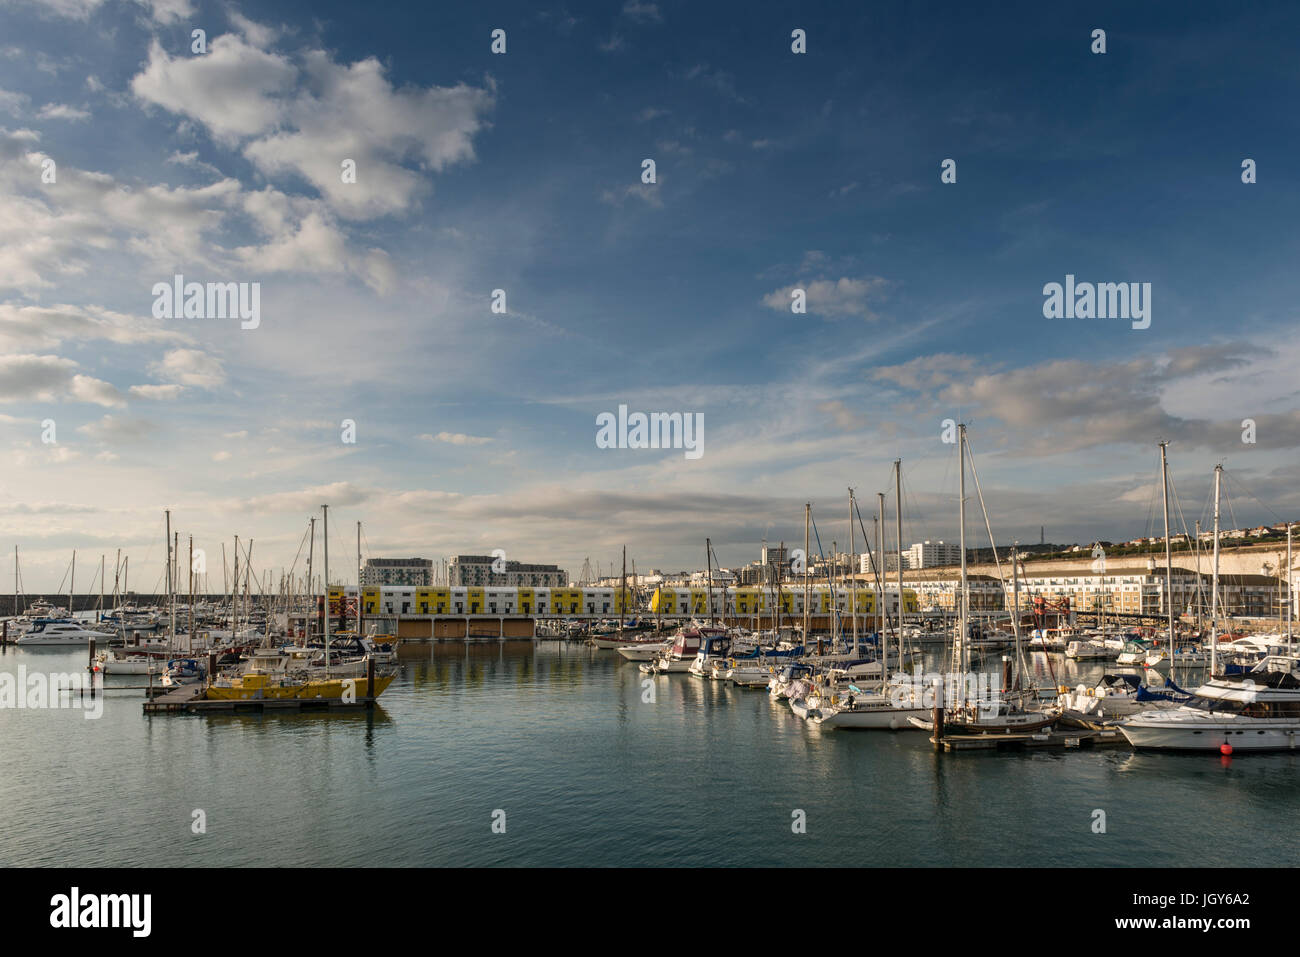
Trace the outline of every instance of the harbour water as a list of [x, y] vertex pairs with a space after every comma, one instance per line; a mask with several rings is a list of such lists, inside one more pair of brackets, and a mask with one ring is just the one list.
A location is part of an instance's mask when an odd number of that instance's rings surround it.
[[[642, 674], [616, 654], [573, 643], [494, 642], [403, 645], [403, 670], [373, 713], [144, 717], [140, 692], [110, 690], [143, 678], [110, 679], [102, 718], [87, 721], [80, 710], [0, 708], [0, 863], [6, 866], [487, 865], [1227, 866], [1260, 860], [1241, 851], [1266, 839], [1270, 860], [1289, 861], [1300, 851], [1300, 836], [1276, 824], [1300, 813], [1300, 757], [1280, 753], [1233, 757], [1134, 753], [1125, 748], [1066, 753], [935, 754], [925, 733], [817, 731], [767, 695], [681, 675], [651, 679], [655, 699], [648, 702]], [[0, 648], [0, 672], [70, 672], [85, 668], [86, 652]], [[1103, 667], [1065, 665], [1068, 684], [1097, 679]], [[193, 834], [194, 811], [202, 811], [207, 832]], [[505, 834], [492, 830], [496, 811], [505, 811]], [[795, 834], [796, 811], [806, 815], [806, 832]], [[1105, 812], [1105, 833], [1096, 833], [1097, 811]]]

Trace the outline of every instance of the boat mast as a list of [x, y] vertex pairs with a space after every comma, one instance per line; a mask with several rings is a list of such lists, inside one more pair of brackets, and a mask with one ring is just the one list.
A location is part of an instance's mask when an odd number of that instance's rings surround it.
[[887, 562], [885, 558], [885, 536], [884, 532], [885, 514], [884, 493], [878, 492], [878, 514], [876, 526], [877, 550], [881, 565], [878, 577], [880, 584], [880, 629], [879, 638], [882, 651], [882, 682], [887, 674], [888, 621], [887, 608]]
[[175, 645], [175, 617], [172, 551], [172, 536], [170, 528], [170, 510], [165, 510], [166, 528], [167, 593], [170, 623], [168, 652], [174, 651]]
[[362, 568], [361, 543], [361, 522], [357, 521], [357, 557], [358, 579], [357, 612], [357, 628], [358, 640], [364, 635], [363, 620]]
[[706, 557], [707, 579], [707, 594], [709, 618], [711, 625], [715, 624], [716, 620], [713, 611], [713, 585], [711, 559], [712, 555], [710, 539], [706, 537]]
[[856, 570], [851, 567], [855, 557], [854, 503], [855, 499], [853, 488], [849, 488], [849, 504], [850, 554], [850, 601], [854, 656], [855, 660], [859, 655], [860, 651], [858, 626], [856, 614]]
[[1199, 634], [1202, 627], [1203, 609], [1203, 597], [1200, 546], [1201, 526], [1199, 518], [1194, 524], [1195, 534], [1194, 544], [1195, 554], [1196, 586], [1196, 605], [1195, 620], [1196, 628]]
[[[879, 491], [876, 495], [876, 509], [879, 513], [879, 520], [876, 526], [876, 550], [880, 555], [880, 647], [882, 651], [889, 643], [889, 563], [885, 558], [885, 493]], [[881, 654], [880, 663], [880, 681], [885, 679], [884, 665], [889, 661], [889, 654]], [[902, 664], [901, 657], [897, 663]]]
[[125, 623], [122, 611], [124, 600], [120, 586], [121, 580], [122, 562], [121, 549], [118, 547], [115, 559], [115, 581], [113, 594], [114, 598], [114, 612], [116, 616], [119, 634], [125, 639]]
[[315, 617], [314, 584], [312, 565], [314, 554], [314, 535], [315, 519], [313, 515], [310, 520], [309, 545], [309, 553], [307, 565], [307, 581], [306, 594], [312, 598], [310, 603], [311, 617], [307, 622], [304, 631], [304, 645], [310, 640]]
[[[773, 565], [769, 562], [774, 580], [776, 597], [775, 621], [776, 641], [780, 642], [781, 628], [782, 598], [783, 586], [782, 582], [783, 568]], [[780, 544], [781, 566], [786, 563], [786, 554], [783, 539]], [[806, 637], [800, 642], [806, 652]]]
[[[1013, 569], [1013, 607], [1012, 622], [1015, 647], [1015, 659], [1017, 668], [1021, 668], [1022, 655], [1019, 622], [1019, 589], [1018, 566], [1018, 540], [1012, 544], [1011, 557]], [[1018, 689], [1019, 681], [1019, 672], [1015, 684]]]
[[76, 552], [74, 548], [72, 555], [70, 580], [69, 601], [69, 616], [75, 618], [74, 581], [75, 583], [75, 564]]
[[233, 575], [231, 589], [231, 628], [232, 640], [238, 638], [238, 604], [240, 584], [239, 567], [239, 561], [240, 553], [238, 545], [238, 536], [237, 533], [234, 537], [234, 548]]
[[1287, 637], [1288, 655], [1292, 655], [1292, 610], [1293, 606], [1292, 587], [1292, 525], [1288, 520], [1287, 527], [1287, 586], [1286, 590], [1287, 606]]
[[189, 634], [188, 643], [188, 649], [192, 654], [195, 621], [194, 614], [194, 577], [193, 554], [193, 539], [191, 534], [189, 537], [189, 562], [190, 566], [189, 575], [189, 599], [188, 630]]
[[1215, 465], [1214, 476], [1213, 547], [1212, 590], [1211, 605], [1211, 658], [1210, 675], [1212, 678], [1217, 668], [1217, 628], [1219, 560], [1220, 510], [1220, 488], [1222, 465]]
[[[619, 627], [621, 633], [625, 625], [625, 611], [627, 591], [627, 569], [626, 546], [624, 545], [622, 551], [622, 576], [619, 605], [620, 612]], [[706, 548], [708, 541], [706, 538]]]
[[[903, 631], [904, 611], [903, 577], [904, 571], [902, 553], [901, 478], [901, 459], [896, 459], [894, 463], [896, 511], [896, 539], [898, 554], [898, 601], [897, 624], [898, 655], [897, 659], [899, 671], [904, 671], [903, 645], [904, 639]], [[882, 672], [882, 681], [886, 676]]]
[[966, 426], [959, 423], [959, 545], [961, 554], [960, 563], [960, 591], [958, 615], [957, 657], [960, 674], [965, 675], [968, 671], [966, 640], [968, 589], [967, 577], [966, 534], [965, 458], [966, 448]]
[[323, 505], [323, 548], [324, 570], [324, 612], [325, 678], [329, 678], [330, 658], [330, 617], [328, 571], [328, 505]]
[[[809, 579], [810, 545], [809, 533], [810, 523], [810, 503], [805, 503], [805, 535], [804, 566], [803, 570], [804, 578], [803, 627], [803, 639], [806, 648], [809, 639], [810, 619], [810, 583]], [[820, 637], [818, 643], [818, 656], [822, 653]]]
[[1161, 463], [1166, 565], [1166, 597], [1168, 616], [1168, 645], [1170, 660], [1170, 679], [1176, 681], [1176, 661], [1174, 613], [1172, 585], [1172, 545], [1170, 536], [1167, 458], [1167, 441], [1160, 444]]

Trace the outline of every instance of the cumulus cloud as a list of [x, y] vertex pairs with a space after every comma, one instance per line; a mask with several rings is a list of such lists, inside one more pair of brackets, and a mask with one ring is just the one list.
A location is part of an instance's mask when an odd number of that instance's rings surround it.
[[797, 288], [805, 290], [808, 314], [834, 319], [856, 316], [867, 319], [877, 318], [872, 309], [873, 302], [882, 297], [890, 284], [888, 280], [878, 277], [865, 277], [857, 278], [843, 277], [837, 280], [820, 279], [794, 284], [774, 290], [763, 297], [763, 304], [775, 310], [790, 312], [793, 291]]
[[0, 401], [52, 401], [63, 399], [115, 407], [125, 405], [125, 398], [111, 383], [77, 372], [78, 365], [75, 361], [54, 355], [14, 354], [0, 356]]
[[72, 378], [70, 384], [70, 391], [71, 397], [79, 401], [92, 403], [104, 406], [120, 407], [125, 405], [125, 399], [120, 391], [109, 382], [81, 374], [75, 374]]
[[[217, 140], [242, 147], [243, 155], [267, 176], [298, 176], [311, 183], [334, 212], [348, 219], [365, 219], [408, 211], [430, 187], [427, 174], [474, 158], [473, 138], [484, 126], [495, 97], [491, 88], [462, 84], [446, 87], [393, 87], [380, 60], [370, 57], [350, 64], [339, 63], [323, 50], [306, 50], [295, 58], [260, 48], [274, 37], [243, 22], [244, 35], [226, 34], [212, 40], [207, 56], [171, 56], [155, 41], [145, 67], [132, 81], [132, 91], [142, 100], [201, 123]], [[340, 174], [345, 159], [356, 163], [356, 182], [344, 183]]]
[[124, 345], [185, 341], [185, 336], [174, 330], [165, 328], [152, 319], [143, 319], [95, 306], [56, 305], [52, 306], [23, 305], [8, 302], [0, 304], [0, 347], [14, 352], [56, 348], [66, 341], [78, 342], [106, 341]]
[[226, 374], [220, 360], [199, 350], [191, 349], [175, 349], [166, 353], [163, 359], [151, 365], [151, 372], [157, 376], [181, 385], [210, 389], [218, 387], [226, 381]]
[[178, 398], [184, 391], [184, 386], [177, 384], [144, 384], [129, 386], [128, 393], [132, 396], [150, 400], [172, 400]]
[[36, 113], [39, 119], [60, 119], [78, 121], [89, 119], [91, 115], [88, 111], [64, 104], [54, 103], [47, 103]]

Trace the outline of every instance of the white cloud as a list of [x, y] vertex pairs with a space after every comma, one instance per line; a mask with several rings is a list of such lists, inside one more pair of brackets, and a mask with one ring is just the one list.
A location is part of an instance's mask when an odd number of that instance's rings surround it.
[[81, 374], [77, 374], [72, 377], [70, 385], [72, 397], [77, 400], [105, 406], [118, 407], [124, 406], [126, 402], [120, 391], [109, 382]]
[[172, 400], [178, 398], [184, 391], [184, 386], [177, 384], [144, 384], [130, 386], [128, 392], [132, 396], [150, 400]]
[[291, 91], [297, 78], [297, 70], [286, 57], [256, 48], [233, 33], [210, 40], [207, 54], [170, 56], [156, 38], [151, 45], [147, 66], [131, 80], [131, 91], [140, 99], [201, 122], [217, 138], [230, 142], [265, 131], [280, 121], [285, 108], [283, 96]]
[[[493, 91], [468, 85], [395, 88], [386, 77], [384, 65], [372, 57], [349, 64], [337, 63], [323, 50], [308, 50], [300, 55], [301, 68], [281, 54], [269, 52], [233, 33], [212, 40], [207, 56], [171, 56], [155, 41], [145, 69], [132, 80], [132, 90], [139, 98], [202, 123], [215, 137], [232, 145], [243, 142], [243, 154], [267, 176], [294, 175], [308, 179], [335, 212], [347, 218], [362, 219], [405, 212], [428, 190], [427, 174], [474, 158], [472, 138], [484, 125], [483, 115], [493, 106]], [[356, 163], [356, 182], [342, 183], [341, 164], [350, 159]], [[269, 36], [250, 31], [261, 42], [269, 42]]]
[[125, 405], [125, 398], [111, 383], [77, 372], [78, 365], [75, 361], [53, 355], [14, 354], [0, 356], [0, 401], [15, 401], [22, 400], [48, 402], [63, 399], [115, 407]]
[[88, 119], [92, 115], [87, 111], [64, 104], [48, 103], [41, 107], [37, 114], [39, 119], [63, 119], [75, 121], [80, 121]]
[[77, 367], [76, 361], [53, 355], [12, 354], [0, 356], [0, 401], [26, 400], [51, 401], [67, 390]]
[[0, 347], [13, 351], [56, 348], [66, 341], [79, 343], [105, 341], [125, 345], [162, 342], [181, 343], [187, 340], [183, 334], [164, 327], [151, 317], [145, 319], [114, 312], [95, 305], [84, 306], [60, 305], [48, 306], [22, 305], [6, 302], [0, 304]]
[[775, 290], [763, 297], [762, 304], [779, 311], [790, 312], [793, 289], [802, 288], [806, 294], [807, 313], [828, 318], [842, 318], [848, 316], [857, 316], [870, 319], [875, 317], [871, 307], [872, 300], [878, 298], [889, 286], [889, 281], [878, 277], [852, 278], [844, 277], [837, 280], [821, 279], [795, 284]]
[[419, 437], [426, 441], [437, 441], [457, 445], [468, 446], [488, 444], [493, 441], [491, 437], [482, 437], [459, 433], [444, 432], [434, 435], [424, 434]]
[[213, 389], [223, 384], [227, 378], [220, 360], [199, 350], [191, 349], [176, 349], [168, 352], [161, 361], [151, 365], [151, 371], [161, 378], [172, 380], [178, 384], [208, 389]]

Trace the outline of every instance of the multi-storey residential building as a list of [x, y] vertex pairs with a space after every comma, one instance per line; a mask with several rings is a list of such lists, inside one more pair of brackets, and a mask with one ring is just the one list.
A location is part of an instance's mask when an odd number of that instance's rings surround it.
[[[957, 610], [956, 599], [960, 584], [959, 578], [937, 578], [920, 581], [908, 581], [905, 587], [916, 592], [922, 611], [931, 610], [953, 612]], [[1004, 591], [1000, 582], [992, 576], [970, 575], [968, 579], [969, 610], [981, 613], [1005, 610], [1009, 605], [1005, 600]]]
[[449, 585], [453, 587], [567, 587], [569, 574], [555, 565], [527, 564], [490, 555], [456, 555], [449, 565]]
[[395, 585], [427, 586], [432, 584], [433, 564], [432, 560], [417, 558], [372, 558], [366, 560], [362, 570], [362, 584], [368, 586]]
[[906, 567], [910, 569], [920, 569], [955, 565], [959, 565], [961, 560], [961, 550], [958, 544], [946, 543], [941, 540], [936, 542], [928, 541], [913, 543], [905, 553]]
[[[875, 573], [872, 560], [876, 552], [864, 553], [857, 556], [857, 570], [859, 574], [868, 575], [874, 575]], [[885, 555], [884, 570], [888, 573], [896, 573], [899, 566], [899, 553], [895, 551], [887, 551]], [[904, 570], [910, 567], [907, 562], [909, 552], [903, 552]]]
[[[1163, 570], [1151, 569], [1117, 569], [1102, 575], [1079, 572], [1021, 572], [1019, 586], [1020, 610], [1030, 611], [1036, 596], [1057, 602], [1068, 597], [1074, 611], [1140, 615], [1168, 615], [1166, 580]], [[1220, 575], [1219, 604], [1223, 616], [1261, 618], [1284, 616], [1288, 595], [1285, 581], [1266, 575]], [[1178, 615], [1210, 612], [1211, 575], [1176, 567], [1171, 576], [1174, 614]], [[968, 576], [971, 611], [993, 611], [1013, 608], [1014, 589], [1009, 566], [1005, 568], [1006, 583], [986, 574]], [[953, 611], [959, 586], [957, 575], [907, 582], [917, 593], [922, 607]]]

